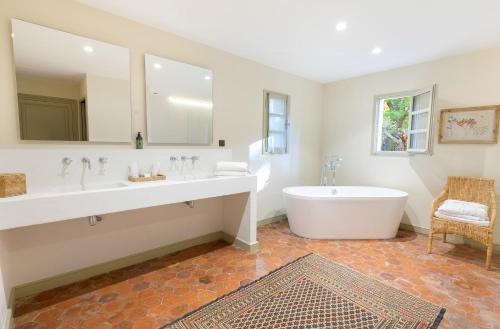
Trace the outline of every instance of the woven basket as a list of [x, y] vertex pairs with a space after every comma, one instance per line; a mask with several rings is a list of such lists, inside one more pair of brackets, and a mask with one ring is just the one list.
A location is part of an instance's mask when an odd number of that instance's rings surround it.
[[25, 174], [17, 173], [7, 173], [3, 174], [0, 174], [0, 197], [2, 198], [15, 196], [19, 195], [26, 194], [26, 178]]

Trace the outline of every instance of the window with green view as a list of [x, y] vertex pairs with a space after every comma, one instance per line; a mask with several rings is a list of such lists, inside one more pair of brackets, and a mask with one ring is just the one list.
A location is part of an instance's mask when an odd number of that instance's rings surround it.
[[411, 101], [411, 97], [407, 96], [406, 97], [382, 99], [380, 105], [383, 110], [381, 129], [381, 140], [380, 151], [407, 151], [408, 131], [409, 116]]
[[412, 91], [379, 96], [375, 97], [375, 114], [374, 137], [374, 153], [378, 154], [417, 153], [430, 153], [431, 140], [431, 129], [433, 90], [433, 87]]

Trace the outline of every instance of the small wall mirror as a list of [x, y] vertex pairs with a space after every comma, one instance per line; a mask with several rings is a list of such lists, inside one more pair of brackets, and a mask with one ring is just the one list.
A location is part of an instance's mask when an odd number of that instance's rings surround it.
[[151, 55], [146, 54], [145, 59], [147, 106], [148, 136], [148, 143], [188, 144], [197, 145], [212, 144], [212, 114], [213, 109], [212, 94], [212, 83], [213, 75], [211, 70]]
[[117, 142], [131, 142], [130, 69], [130, 60], [129, 49], [18, 20], [12, 19], [12, 32], [17, 84], [20, 125], [20, 136], [22, 140], [68, 141]]

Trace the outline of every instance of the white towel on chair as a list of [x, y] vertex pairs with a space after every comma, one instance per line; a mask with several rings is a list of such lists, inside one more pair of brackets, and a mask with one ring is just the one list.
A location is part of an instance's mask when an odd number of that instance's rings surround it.
[[248, 172], [248, 164], [245, 162], [217, 162], [215, 171], [220, 172], [233, 171], [238, 172]]
[[443, 215], [454, 217], [461, 217], [466, 219], [475, 220], [479, 220], [488, 221], [488, 206], [481, 204], [473, 202], [469, 202], [457, 200], [449, 199], [444, 202], [438, 209], [438, 212]]
[[442, 219], [456, 221], [460, 222], [473, 224], [481, 226], [487, 226], [489, 225], [489, 221], [482, 219], [478, 217], [464, 215], [458, 216], [452, 216], [441, 213], [439, 210], [435, 212], [434, 216]]

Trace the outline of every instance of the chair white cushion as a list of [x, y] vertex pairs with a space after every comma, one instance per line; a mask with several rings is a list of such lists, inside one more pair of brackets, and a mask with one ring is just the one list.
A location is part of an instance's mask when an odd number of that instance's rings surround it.
[[435, 212], [434, 216], [442, 219], [460, 222], [472, 224], [480, 226], [485, 226], [483, 227], [489, 226], [490, 223], [489, 220], [480, 219], [477, 217], [464, 215], [456, 216], [452, 216], [445, 214], [441, 213], [439, 210]]

